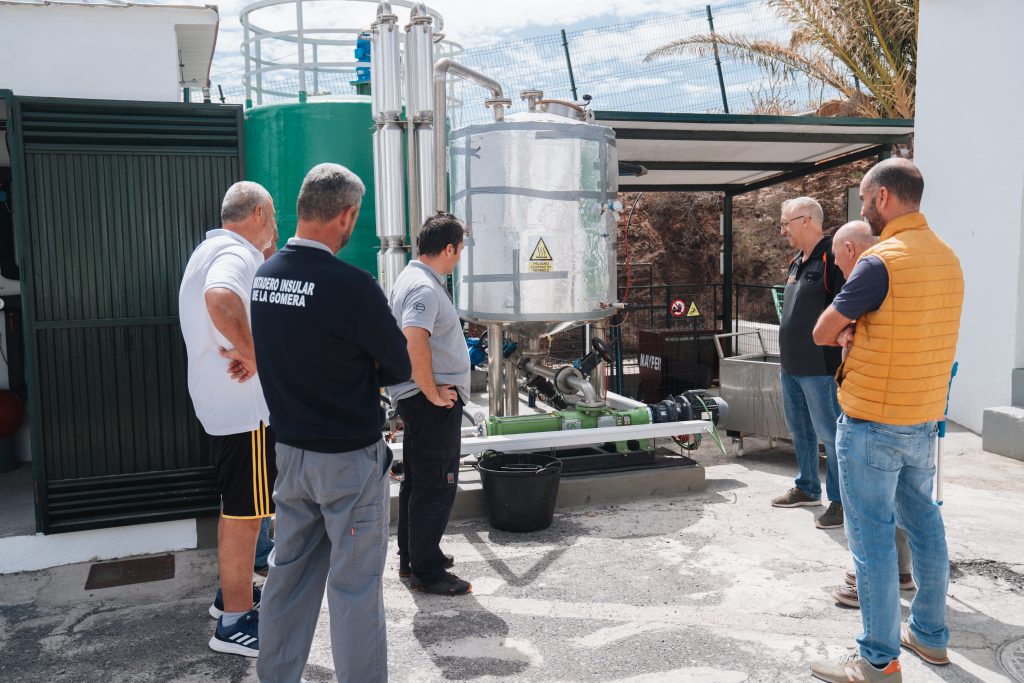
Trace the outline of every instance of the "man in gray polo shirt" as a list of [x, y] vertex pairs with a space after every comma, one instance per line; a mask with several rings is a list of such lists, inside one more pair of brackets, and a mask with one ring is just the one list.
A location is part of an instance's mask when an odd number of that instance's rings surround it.
[[418, 236], [419, 259], [411, 261], [394, 282], [390, 302], [392, 311], [407, 339], [413, 380], [388, 387], [389, 394], [405, 425], [403, 440], [404, 477], [400, 488], [398, 534], [401, 577], [411, 577], [411, 589], [442, 595], [459, 595], [471, 592], [471, 585], [448, 571], [455, 559], [442, 553], [440, 545], [454, 500], [459, 475], [462, 407], [469, 398], [470, 363], [461, 322], [445, 287], [446, 278], [459, 262], [465, 231], [462, 222], [451, 214], [440, 212], [426, 220]]

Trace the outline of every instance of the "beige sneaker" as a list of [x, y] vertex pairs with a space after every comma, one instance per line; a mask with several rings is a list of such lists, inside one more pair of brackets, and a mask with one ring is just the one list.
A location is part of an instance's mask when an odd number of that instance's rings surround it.
[[797, 487], [793, 487], [787, 493], [773, 499], [771, 506], [785, 508], [790, 508], [802, 506], [818, 506], [822, 505], [820, 498], [816, 499], [812, 498]]
[[[900, 590], [913, 590], [917, 588], [913, 578], [912, 574], [908, 573], [901, 573], [899, 576], [899, 586]], [[845, 577], [845, 581], [848, 586], [857, 586], [857, 580], [855, 570], [847, 570]]]
[[902, 683], [902, 675], [899, 660], [895, 659], [882, 669], [876, 668], [857, 654], [852, 654], [836, 660], [822, 660], [816, 661], [811, 664], [812, 675], [818, 679], [832, 683], [872, 683], [876, 682], [895, 683]]
[[902, 646], [912, 651], [925, 661], [930, 664], [942, 666], [950, 663], [946, 648], [934, 648], [926, 646], [917, 641], [907, 623], [901, 625], [901, 631], [900, 642]]
[[838, 588], [832, 591], [833, 598], [839, 603], [856, 609], [860, 608], [858, 592], [856, 585], [847, 585]]

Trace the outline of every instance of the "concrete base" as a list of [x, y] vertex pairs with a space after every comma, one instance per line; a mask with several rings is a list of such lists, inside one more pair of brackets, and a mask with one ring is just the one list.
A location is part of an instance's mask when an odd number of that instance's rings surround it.
[[[555, 510], [580, 507], [596, 503], [610, 503], [633, 502], [677, 495], [704, 490], [706, 486], [704, 466], [697, 465], [689, 467], [675, 467], [579, 476], [562, 476]], [[487, 517], [486, 505], [478, 471], [472, 469], [461, 472], [458, 489], [450, 520], [482, 519]], [[391, 525], [397, 525], [399, 485], [395, 481], [391, 487]]]
[[982, 446], [985, 451], [1006, 456], [1020, 460], [1024, 460], [1024, 407], [1004, 406], [985, 409], [983, 416]]
[[1017, 368], [1012, 370], [1011, 389], [1011, 404], [1020, 407], [1024, 407], [1024, 368]]

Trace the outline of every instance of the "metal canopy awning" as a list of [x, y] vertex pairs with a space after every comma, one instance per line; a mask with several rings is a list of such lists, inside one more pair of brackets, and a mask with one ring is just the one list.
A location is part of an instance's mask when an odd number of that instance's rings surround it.
[[724, 193], [722, 212], [722, 247], [723, 310], [720, 320], [724, 332], [731, 332], [733, 272], [733, 196], [872, 157], [881, 159], [890, 155], [893, 144], [909, 143], [913, 132], [913, 120], [712, 114], [689, 114], [595, 111], [595, 122], [614, 128], [619, 165], [619, 191], [625, 192], [670, 191], [714, 191]]
[[595, 121], [615, 129], [620, 170], [619, 191], [718, 191], [737, 194], [796, 178], [857, 160], [887, 153], [891, 145], [908, 142], [913, 131], [913, 120], [712, 114], [681, 114], [596, 111]]

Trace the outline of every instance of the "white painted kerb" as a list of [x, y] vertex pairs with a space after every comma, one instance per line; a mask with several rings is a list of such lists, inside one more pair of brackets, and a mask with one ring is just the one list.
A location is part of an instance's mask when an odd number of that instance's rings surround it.
[[0, 538], [0, 574], [44, 569], [69, 564], [191, 549], [197, 548], [196, 519], [174, 521], [47, 535], [40, 534]]

